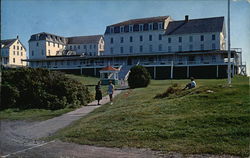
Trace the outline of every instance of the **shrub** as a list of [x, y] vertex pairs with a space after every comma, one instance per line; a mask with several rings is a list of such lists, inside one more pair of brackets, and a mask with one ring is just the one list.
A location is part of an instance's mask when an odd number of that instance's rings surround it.
[[51, 71], [44, 69], [21, 68], [19, 69], [13, 69], [3, 70], [2, 77], [3, 84], [1, 85], [2, 91], [1, 99], [2, 103], [0, 108], [3, 109], [7, 108], [12, 107], [23, 109], [37, 108], [44, 109], [49, 109], [53, 110], [65, 108], [66, 106], [77, 107], [81, 105], [85, 105], [92, 99], [87, 87], [79, 82], [72, 79], [67, 78], [63, 73], [55, 71]]
[[139, 65], [137, 66], [132, 67], [130, 71], [131, 71], [128, 78], [128, 83], [130, 88], [136, 88], [143, 87], [147, 87], [150, 82], [150, 80], [151, 78], [149, 73], [145, 67]]

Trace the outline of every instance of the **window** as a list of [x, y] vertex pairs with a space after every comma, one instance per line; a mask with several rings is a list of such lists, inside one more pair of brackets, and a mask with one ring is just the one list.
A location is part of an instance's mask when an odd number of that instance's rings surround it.
[[212, 48], [213, 50], [217, 48], [215, 48], [215, 43], [212, 43]]
[[204, 41], [204, 35], [201, 35], [200, 37], [200, 41]]
[[171, 50], [171, 46], [168, 46], [168, 52], [169, 52], [173, 51]]
[[55, 47], [55, 43], [53, 43], [53, 47]]
[[110, 29], [111, 34], [112, 33], [114, 33], [114, 28], [112, 26]]
[[59, 43], [58, 45], [58, 49], [60, 47]]
[[159, 44], [158, 49], [160, 51], [162, 51], [162, 44]]
[[149, 51], [152, 52], [153, 50], [152, 45], [149, 45]]
[[214, 54], [212, 57], [212, 62], [216, 62], [216, 56]]
[[144, 46], [140, 45], [140, 52], [143, 52], [143, 47]]
[[129, 27], [129, 32], [133, 32], [133, 26], [131, 24]]
[[44, 54], [44, 50], [42, 48], [41, 53], [43, 56]]
[[123, 43], [124, 42], [124, 38], [122, 37], [120, 37], [120, 43]]
[[92, 49], [92, 45], [89, 45], [89, 48]]
[[201, 44], [200, 47], [201, 50], [204, 50], [204, 44]]
[[193, 36], [189, 36], [189, 42], [193, 42]]
[[80, 45], [78, 45], [78, 49], [80, 49]]
[[19, 46], [17, 46], [17, 50], [19, 50]]
[[50, 50], [48, 50], [48, 54], [50, 57]]
[[120, 53], [123, 53], [123, 47], [120, 47]]
[[19, 52], [17, 50], [17, 56], [19, 56]]
[[23, 52], [21, 52], [21, 56], [23, 56]]
[[22, 45], [21, 48], [20, 46], [21, 50], [23, 49]]
[[139, 26], [139, 31], [143, 31], [143, 25], [141, 23]]
[[113, 54], [113, 50], [114, 51], [112, 47], [110, 49], [110, 53]]
[[133, 53], [133, 46], [130, 46], [129, 48], [129, 52], [132, 53]]
[[189, 45], [189, 50], [192, 51], [193, 49], [193, 45]]
[[161, 29], [162, 29], [162, 23], [158, 23], [158, 28]]
[[84, 47], [85, 50], [87, 48], [85, 44]]
[[124, 32], [124, 26], [121, 26], [120, 28], [120, 32]]
[[162, 40], [162, 36], [163, 35], [159, 34], [159, 40]]
[[149, 41], [152, 41], [152, 35], [149, 35]]
[[114, 41], [113, 42], [113, 38], [112, 39], [111, 37], [110, 42], [112, 45]]
[[212, 40], [215, 40], [215, 34], [212, 35]]
[[39, 43], [37, 41], [36, 46], [39, 46]]
[[182, 41], [182, 37], [179, 37], [179, 40], [178, 40], [180, 44]]
[[70, 46], [70, 50], [72, 50], [72, 46]]
[[15, 55], [15, 51], [13, 51], [13, 55]]
[[182, 45], [178, 46], [178, 51], [181, 52], [182, 50], [182, 46], [180, 46]]
[[133, 38], [134, 37], [130, 36], [130, 42], [133, 42]]
[[140, 41], [143, 41], [143, 36], [141, 34], [140, 39]]
[[13, 63], [15, 63], [15, 58], [13, 58]]
[[48, 46], [50, 46], [50, 42], [48, 42]]
[[202, 56], [200, 56], [201, 63], [202, 62], [204, 61], [204, 57]]
[[149, 30], [153, 30], [153, 24], [149, 24]]
[[32, 56], [34, 56], [34, 51], [32, 49]]
[[171, 38], [168, 38], [168, 43], [171, 43]]

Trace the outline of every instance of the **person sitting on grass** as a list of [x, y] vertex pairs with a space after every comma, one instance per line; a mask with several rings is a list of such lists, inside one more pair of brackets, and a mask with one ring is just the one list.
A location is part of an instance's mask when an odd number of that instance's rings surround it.
[[196, 87], [196, 82], [195, 82], [193, 77], [190, 78], [191, 82], [186, 85], [184, 89], [183, 87], [183, 90], [187, 89], [191, 89]]

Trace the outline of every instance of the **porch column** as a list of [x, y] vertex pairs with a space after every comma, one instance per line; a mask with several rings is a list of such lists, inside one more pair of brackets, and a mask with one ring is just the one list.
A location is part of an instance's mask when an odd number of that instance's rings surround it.
[[82, 76], [82, 67], [80, 67], [80, 70]]
[[219, 68], [217, 64], [216, 69], [217, 67], [216, 74], [217, 79], [219, 76], [219, 70], [218, 72]]
[[172, 59], [171, 70], [171, 79], [173, 79], [173, 61]]
[[94, 67], [94, 74], [96, 77], [96, 67]]
[[154, 79], [156, 79], [156, 67], [154, 65]]
[[189, 66], [187, 66], [187, 77], [188, 79], [190, 75], [189, 74]]

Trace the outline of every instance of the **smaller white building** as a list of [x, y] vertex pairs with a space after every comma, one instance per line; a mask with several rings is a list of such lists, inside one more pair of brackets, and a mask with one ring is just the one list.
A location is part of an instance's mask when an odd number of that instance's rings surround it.
[[13, 67], [26, 66], [27, 64], [25, 60], [27, 59], [26, 53], [26, 49], [24, 45], [23, 45], [19, 39], [18, 35], [17, 38], [13, 39], [11, 39], [1, 40], [1, 65], [7, 67]]

